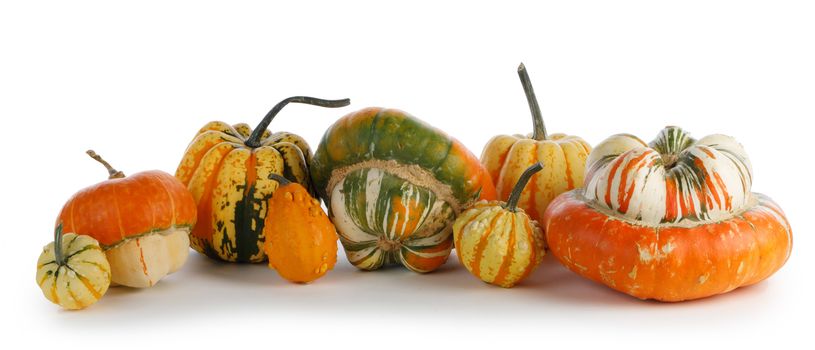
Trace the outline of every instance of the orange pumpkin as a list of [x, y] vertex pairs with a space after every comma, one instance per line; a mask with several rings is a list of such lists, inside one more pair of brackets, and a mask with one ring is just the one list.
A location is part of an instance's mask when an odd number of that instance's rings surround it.
[[110, 264], [112, 283], [133, 287], [150, 287], [166, 275], [179, 269], [185, 263], [189, 250], [188, 233], [196, 221], [196, 207], [192, 196], [183, 184], [170, 174], [157, 170], [141, 172], [127, 177], [121, 172], [116, 170], [92, 151], [87, 151], [90, 156], [104, 165], [110, 174], [109, 179], [81, 190], [72, 196], [64, 206], [57, 221], [63, 223], [64, 232], [71, 232], [90, 236], [97, 240], [105, 251]]
[[550, 250], [567, 268], [581, 275], [638, 298], [665, 301], [679, 301], [707, 297], [763, 281], [784, 265], [791, 251], [792, 232], [782, 210], [769, 197], [751, 192], [752, 169], [744, 149], [733, 138], [722, 135], [711, 135], [696, 141], [678, 127], [667, 127], [650, 145], [631, 135], [615, 135], [598, 145], [589, 157], [584, 188], [564, 193], [551, 203], [544, 217], [544, 226]]
[[283, 278], [296, 283], [308, 283], [321, 277], [335, 266], [338, 248], [337, 244], [338, 236], [334, 226], [323, 211], [318, 200], [311, 197], [305, 187], [298, 183], [289, 181], [281, 176], [273, 174], [269, 177], [280, 183], [269, 202], [269, 211], [263, 231], [265, 236], [264, 250], [269, 260], [269, 267], [275, 269]]
[[526, 189], [522, 192], [518, 205], [533, 219], [540, 222], [549, 203], [558, 195], [581, 185], [583, 181], [585, 162], [592, 147], [580, 137], [561, 134], [547, 135], [540, 109], [525, 66], [521, 64], [517, 70], [522, 83], [533, 119], [533, 133], [529, 135], [500, 135], [491, 139], [484, 148], [481, 160], [494, 182], [499, 199], [503, 201], [508, 201], [513, 188], [526, 169], [538, 162], [544, 165], [543, 170], [534, 175]]

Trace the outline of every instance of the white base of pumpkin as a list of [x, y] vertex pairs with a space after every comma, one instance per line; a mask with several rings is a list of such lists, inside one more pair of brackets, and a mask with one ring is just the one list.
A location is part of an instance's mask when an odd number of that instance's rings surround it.
[[105, 251], [111, 268], [111, 286], [120, 285], [137, 288], [144, 288], [153, 286], [162, 278], [180, 269], [186, 261], [189, 253], [189, 244], [188, 229], [173, 229], [162, 231], [131, 239]]

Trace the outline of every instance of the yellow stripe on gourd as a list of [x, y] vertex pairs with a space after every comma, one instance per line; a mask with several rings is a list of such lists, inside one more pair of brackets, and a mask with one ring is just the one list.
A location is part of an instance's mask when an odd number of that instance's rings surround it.
[[[243, 199], [246, 185], [246, 162], [252, 151], [245, 149], [235, 149], [225, 157], [217, 175], [212, 195], [213, 200], [212, 205], [213, 214], [212, 223], [214, 229], [212, 241], [215, 249], [221, 253], [223, 257], [230, 257], [237, 254], [235, 250], [236, 235], [235, 226], [227, 223], [235, 222], [235, 204]], [[222, 247], [222, 242], [229, 241], [229, 247]]]

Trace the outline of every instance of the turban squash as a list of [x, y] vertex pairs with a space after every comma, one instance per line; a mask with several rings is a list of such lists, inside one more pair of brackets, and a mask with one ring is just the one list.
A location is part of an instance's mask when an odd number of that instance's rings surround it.
[[521, 64], [517, 70], [525, 92], [533, 120], [534, 132], [529, 135], [500, 135], [493, 138], [487, 143], [482, 153], [481, 160], [493, 179], [498, 196], [502, 201], [507, 201], [515, 185], [522, 174], [527, 168], [538, 162], [544, 164], [543, 170], [534, 175], [529, 184], [521, 194], [518, 204], [532, 219], [540, 222], [549, 203], [558, 195], [581, 185], [583, 181], [586, 159], [592, 147], [580, 137], [561, 134], [547, 135], [540, 109], [525, 66]]
[[188, 233], [196, 220], [195, 204], [188, 190], [171, 175], [159, 170], [140, 172], [127, 177], [121, 172], [114, 169], [93, 151], [88, 151], [89, 155], [106, 167], [110, 175], [108, 180], [79, 191], [68, 200], [59, 215], [58, 222], [62, 222], [64, 231], [91, 236], [97, 240], [105, 252], [110, 265], [113, 283], [126, 286], [141, 288], [153, 286], [165, 276], [178, 270], [186, 261], [189, 251]]
[[57, 225], [54, 241], [46, 246], [38, 259], [36, 280], [46, 298], [52, 302], [68, 309], [82, 309], [96, 303], [105, 293], [109, 287], [111, 279], [110, 266], [103, 251], [96, 240], [90, 236], [71, 233], [62, 234], [63, 225]]
[[528, 168], [521, 176], [507, 202], [489, 201], [480, 201], [460, 215], [454, 223], [454, 239], [459, 259], [468, 271], [485, 282], [507, 288], [511, 287], [526, 278], [540, 263], [545, 253], [543, 235], [536, 222], [531, 220], [522, 209], [517, 208], [517, 201], [532, 175], [543, 169], [541, 163], [536, 163]]
[[266, 115], [253, 131], [247, 124], [230, 125], [219, 121], [210, 122], [200, 129], [188, 147], [175, 174], [178, 179], [189, 188], [197, 204], [199, 220], [190, 234], [190, 245], [197, 251], [211, 258], [232, 262], [262, 262], [267, 258], [263, 248], [264, 239], [263, 230], [268, 212], [267, 203], [278, 186], [278, 181], [268, 178], [272, 174], [277, 174], [311, 189], [308, 167], [311, 151], [307, 143], [300, 136], [286, 132], [271, 133], [266, 129], [273, 119], [287, 103], [301, 103], [332, 108], [346, 106], [351, 102], [347, 99], [332, 101], [300, 96], [295, 96], [281, 101]]
[[330, 216], [335, 225], [350, 262], [360, 269], [374, 270], [388, 264], [400, 264], [415, 272], [429, 272], [444, 264], [453, 247], [452, 224], [462, 208], [480, 199], [495, 199], [495, 192], [489, 175], [477, 159], [459, 142], [439, 130], [400, 110], [379, 108], [366, 108], [343, 117], [326, 131], [311, 163], [312, 176], [318, 192], [327, 204]]
[[632, 135], [615, 135], [598, 145], [587, 160], [587, 171], [584, 188], [568, 192], [553, 200], [545, 215], [544, 226], [549, 246], [553, 254], [568, 268], [581, 275], [638, 298], [665, 301], [679, 301], [712, 296], [764, 280], [780, 268], [789, 257], [792, 241], [790, 226], [779, 206], [766, 196], [751, 192], [752, 175], [751, 164], [742, 146], [731, 137], [713, 134], [696, 141], [680, 128], [668, 126], [648, 145]]

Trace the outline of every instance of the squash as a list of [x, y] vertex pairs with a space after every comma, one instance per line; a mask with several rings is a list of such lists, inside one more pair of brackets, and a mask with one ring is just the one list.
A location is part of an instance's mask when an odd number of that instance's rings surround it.
[[87, 151], [90, 156], [104, 165], [110, 174], [109, 179], [81, 190], [72, 196], [63, 207], [59, 215], [58, 222], [63, 222], [65, 231], [88, 235], [97, 240], [105, 251], [111, 268], [112, 282], [119, 285], [141, 288], [153, 286], [165, 276], [178, 270], [186, 261], [189, 251], [188, 233], [196, 221], [195, 204], [191, 195], [183, 185], [171, 175], [159, 170], [141, 172], [128, 177], [113, 168], [93, 151]]
[[583, 181], [585, 162], [591, 149], [590, 145], [580, 137], [561, 134], [547, 134], [538, 103], [525, 67], [522, 63], [517, 70], [522, 83], [532, 115], [533, 123], [533, 133], [529, 135], [500, 135], [493, 138], [487, 143], [480, 159], [489, 172], [494, 182], [499, 199], [507, 201], [512, 190], [523, 172], [534, 163], [540, 162], [545, 165], [543, 170], [534, 176], [522, 194], [518, 204], [533, 220], [540, 221], [549, 203], [558, 195], [581, 185]]
[[453, 227], [455, 246], [459, 259], [468, 271], [485, 282], [506, 288], [510, 288], [527, 277], [540, 263], [545, 253], [543, 234], [535, 221], [531, 220], [524, 210], [517, 207], [517, 201], [531, 177], [542, 169], [542, 163], [536, 163], [524, 171], [507, 202], [491, 201], [481, 201], [465, 211], [456, 219]]
[[319, 200], [312, 198], [305, 187], [273, 173], [270, 177], [280, 183], [269, 203], [269, 211], [264, 228], [265, 241], [264, 250], [268, 257], [269, 267], [276, 270], [281, 277], [296, 283], [308, 283], [321, 277], [335, 266], [338, 248], [337, 243], [338, 238], [335, 228], [321, 208]]
[[62, 234], [63, 226], [59, 224], [55, 230], [54, 241], [45, 246], [38, 260], [36, 280], [43, 293], [48, 300], [67, 309], [82, 309], [96, 303], [105, 293], [109, 287], [111, 279], [111, 273], [110, 266], [98, 242], [90, 236], [71, 233]]
[[464, 207], [480, 199], [495, 199], [495, 191], [488, 174], [478, 160], [461, 143], [405, 112], [393, 109], [366, 108], [343, 117], [326, 131], [311, 163], [312, 177], [318, 193], [326, 202], [331, 220], [335, 224], [349, 261], [359, 269], [374, 270], [387, 265], [400, 264], [415, 272], [431, 272], [446, 261], [453, 246], [452, 235], [452, 223]]
[[270, 174], [278, 174], [311, 190], [308, 165], [311, 155], [310, 147], [300, 136], [286, 132], [271, 133], [266, 129], [281, 109], [289, 103], [301, 103], [332, 108], [347, 106], [351, 102], [347, 99], [332, 101], [300, 96], [295, 96], [281, 101], [265, 116], [253, 131], [247, 124], [230, 125], [219, 121], [210, 122], [199, 130], [187, 149], [175, 175], [192, 193], [198, 208], [199, 220], [190, 235], [191, 246], [197, 251], [211, 258], [231, 262], [260, 262], [265, 261], [263, 228], [268, 214], [267, 203], [278, 186], [276, 181], [269, 179]]
[[545, 214], [544, 225], [549, 247], [559, 261], [576, 273], [638, 298], [665, 301], [679, 301], [708, 297], [762, 281], [782, 267], [789, 257], [792, 245], [792, 232], [783, 212], [770, 198], [751, 191], [753, 175], [750, 161], [742, 146], [730, 136], [712, 135], [696, 140], [679, 127], [666, 127], [650, 145], [631, 135], [614, 135], [598, 145], [588, 158], [585, 188], [567, 192], [554, 200]]

